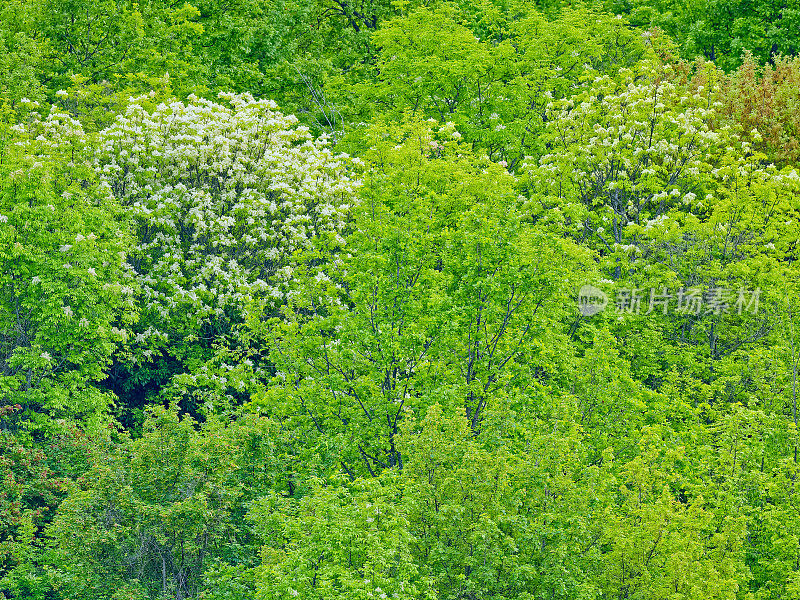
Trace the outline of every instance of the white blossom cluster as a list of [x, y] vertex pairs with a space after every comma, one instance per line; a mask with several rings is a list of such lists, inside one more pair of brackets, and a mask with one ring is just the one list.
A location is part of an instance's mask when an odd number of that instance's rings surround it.
[[552, 151], [542, 157], [537, 165], [528, 165], [533, 187], [537, 193], [577, 199], [584, 205], [611, 217], [617, 225], [614, 242], [622, 243], [622, 230], [627, 223], [646, 223], [676, 206], [684, 205], [693, 210], [702, 206], [698, 199], [710, 168], [709, 159], [726, 140], [727, 134], [711, 131], [707, 124], [716, 109], [702, 98], [685, 94], [672, 83], [653, 73], [640, 81], [631, 76], [623, 86], [608, 78], [598, 78], [585, 93], [572, 98], [548, 104], [548, 130]]
[[[551, 152], [525, 166], [534, 209], [546, 208], [545, 217], [564, 214], [575, 238], [590, 239], [606, 261], [602, 265], [618, 275], [625, 269], [652, 269], [642, 260], [644, 255], [668, 257], [672, 266], [678, 253], [688, 254], [693, 246], [722, 247], [721, 256], [743, 258], [746, 252], [780, 254], [786, 250], [777, 242], [791, 236], [775, 215], [790, 214], [800, 178], [794, 170], [779, 171], [728, 126], [713, 129], [719, 104], [716, 90], [684, 85], [670, 75], [667, 66], [649, 69], [645, 77], [635, 78], [630, 72], [621, 84], [609, 78], [597, 78], [585, 91], [571, 98], [548, 104], [548, 141]], [[698, 277], [699, 267], [695, 266], [691, 277]]]
[[[29, 174], [42, 173], [46, 170], [50, 172], [49, 178], [54, 179], [55, 186], [65, 188], [76, 181], [84, 179], [81, 169], [86, 169], [85, 151], [87, 144], [87, 137], [79, 121], [68, 114], [60, 111], [56, 106], [52, 106], [46, 118], [42, 119], [38, 112], [32, 111], [27, 114], [26, 120], [11, 127], [16, 137], [15, 145], [21, 150], [20, 157], [28, 168], [11, 173], [12, 180], [23, 175], [23, 171]], [[57, 172], [52, 169], [57, 162], [63, 171]], [[71, 192], [65, 191], [62, 196], [69, 199]]]
[[186, 104], [178, 101], [161, 104], [148, 112], [145, 97], [134, 100], [113, 125], [101, 132], [94, 167], [134, 218], [139, 243], [128, 255], [143, 292], [146, 311], [154, 317], [155, 327], [142, 335], [154, 336], [178, 321], [196, 328], [242, 310], [250, 298], [260, 294], [278, 304], [285, 295], [295, 259], [323, 241], [329, 247], [344, 247], [344, 232], [359, 181], [349, 178], [350, 157], [331, 153], [324, 138], [315, 140], [294, 116], [282, 115], [272, 101], [255, 99], [250, 95], [221, 94], [222, 104], [191, 96]]

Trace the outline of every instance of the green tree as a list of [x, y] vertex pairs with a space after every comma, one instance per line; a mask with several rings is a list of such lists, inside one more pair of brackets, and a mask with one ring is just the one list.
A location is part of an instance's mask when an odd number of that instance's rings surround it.
[[52, 586], [65, 597], [112, 598], [116, 590], [128, 587], [151, 598], [173, 597], [180, 598], [196, 597], [202, 589], [206, 568], [215, 565], [247, 565], [255, 553], [255, 538], [244, 520], [248, 502], [277, 489], [284, 469], [276, 444], [279, 434], [265, 419], [251, 418], [232, 423], [211, 419], [201, 427], [189, 417], [179, 417], [176, 408], [153, 407], [147, 410], [141, 438], [131, 440], [124, 437], [71, 486], [48, 532], [54, 546], [50, 556]]
[[512, 178], [502, 167], [471, 155], [451, 125], [411, 122], [388, 129], [376, 128], [363, 194], [354, 211], [354, 229], [343, 252], [324, 272], [297, 279], [290, 304], [265, 332], [258, 311], [250, 315], [254, 336], [264, 336], [277, 374], [253, 403], [274, 415], [292, 419], [323, 447], [332, 467], [342, 466], [353, 477], [403, 465], [394, 440], [405, 411], [420, 411], [436, 400], [451, 410], [466, 410], [475, 431], [480, 431], [484, 411], [495, 395], [511, 394], [539, 369], [542, 379], [554, 376], [549, 366], [565, 357], [542, 338], [563, 346], [565, 327], [559, 319], [572, 311], [571, 290], [584, 267], [579, 264], [585, 255], [571, 244], [547, 235], [559, 227], [558, 220], [533, 227], [521, 217]]
[[37, 420], [37, 414], [86, 419], [98, 426], [113, 399], [95, 384], [104, 378], [104, 372], [118, 343], [125, 339], [128, 324], [135, 313], [123, 264], [128, 237], [119, 207], [107, 188], [98, 184], [86, 162], [83, 136], [79, 124], [68, 116], [54, 111], [42, 122], [32, 111], [29, 125], [5, 130], [2, 145], [2, 188], [0, 192], [0, 376], [0, 391], [6, 404], [21, 404], [28, 419]]

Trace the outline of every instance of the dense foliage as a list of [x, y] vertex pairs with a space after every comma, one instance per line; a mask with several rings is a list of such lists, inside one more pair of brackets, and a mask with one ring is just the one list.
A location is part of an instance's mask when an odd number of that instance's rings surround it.
[[417, 0], [7, 0], [0, 5], [0, 599], [70, 600], [433, 599], [671, 599], [770, 600], [800, 598], [798, 371], [800, 367], [800, 3], [720, 0], [497, 1]]

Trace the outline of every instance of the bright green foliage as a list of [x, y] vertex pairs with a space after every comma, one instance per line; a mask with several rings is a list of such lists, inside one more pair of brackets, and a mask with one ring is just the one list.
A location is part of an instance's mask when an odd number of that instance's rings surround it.
[[588, 2], [323, 0], [6, 0], [0, 14], [0, 598], [48, 600], [458, 599], [661, 600], [774, 600], [800, 597], [797, 478], [800, 341], [798, 70], [797, 52], [798, 5], [788, 2], [629, 0]]
[[672, 36], [681, 47], [682, 54], [687, 57], [699, 55], [716, 62], [722, 68], [729, 71], [740, 65], [746, 52], [756, 56], [762, 63], [779, 55], [797, 54], [799, 48], [798, 27], [800, 23], [800, 4], [794, 0], [782, 2], [751, 2], [739, 0], [692, 0], [684, 2], [676, 2], [661, 0], [608, 0], [604, 3], [611, 11], [625, 14], [634, 25], [644, 27], [658, 26]]
[[531, 228], [516, 211], [518, 199], [511, 186], [512, 178], [499, 166], [471, 155], [450, 123], [443, 126], [428, 122], [375, 130], [364, 194], [354, 212], [355, 223], [346, 250], [325, 272], [298, 279], [292, 301], [268, 335], [276, 376], [255, 404], [274, 414], [292, 418], [292, 422], [304, 427], [348, 473], [364, 475], [403, 465], [394, 440], [405, 411], [423, 411], [435, 400], [466, 411], [473, 429], [479, 432], [484, 411], [495, 395], [508, 395], [539, 367], [543, 378], [552, 377], [546, 366], [560, 354], [541, 342], [544, 331], [555, 340], [565, 329], [558, 322], [580, 269], [581, 252], [571, 244], [545, 235], [559, 226], [544, 222]]
[[[409, 109], [420, 118], [431, 117], [441, 121], [453, 121], [465, 140], [486, 151], [493, 160], [503, 160], [513, 169], [524, 156], [542, 152], [541, 132], [548, 98], [568, 96], [583, 82], [592, 80], [598, 73], [614, 73], [635, 63], [644, 53], [643, 43], [627, 30], [622, 22], [587, 10], [566, 10], [552, 23], [534, 11], [524, 13], [524, 19], [494, 22], [486, 39], [476, 37], [485, 21], [471, 29], [458, 21], [452, 10], [421, 8], [388, 22], [374, 37], [381, 50], [377, 62], [378, 81], [357, 88], [367, 101], [367, 114], [386, 113], [398, 115]], [[486, 6], [486, 21], [495, 15]]]
[[111, 399], [93, 384], [105, 377], [103, 373], [117, 344], [126, 338], [125, 325], [134, 309], [122, 264], [128, 239], [118, 206], [83, 162], [83, 142], [79, 125], [67, 115], [53, 113], [43, 122], [30, 113], [30, 124], [4, 130], [0, 206], [0, 391], [7, 404], [21, 404], [31, 420], [42, 411], [55, 415], [91, 418], [105, 412]]
[[262, 564], [255, 571], [257, 598], [270, 599], [297, 597], [320, 599], [349, 599], [394, 597], [404, 599], [432, 597], [429, 587], [419, 576], [409, 548], [411, 540], [408, 524], [399, 504], [404, 495], [403, 482], [398, 477], [387, 476], [378, 479], [360, 480], [348, 485], [314, 485], [307, 496], [299, 500], [277, 496], [266, 497], [255, 504], [249, 516], [264, 542], [260, 552]]
[[[617, 507], [609, 516], [607, 533], [613, 548], [604, 558], [603, 580], [610, 597], [621, 595], [645, 598], [672, 597], [736, 598], [748, 574], [743, 562], [744, 517], [714, 511], [714, 506], [688, 485], [683, 466], [688, 459], [687, 452], [663, 427], [645, 427], [637, 444], [637, 456], [624, 465], [617, 477], [618, 488]], [[703, 490], [711, 497], [713, 490]]]
[[[447, 416], [438, 405], [433, 405], [423, 417], [406, 423], [402, 445], [409, 455], [407, 474], [411, 482], [406, 497], [415, 556], [422, 566], [422, 572], [434, 580], [439, 597], [490, 596], [504, 598], [583, 598], [597, 596], [597, 542], [605, 526], [597, 513], [599, 496], [606, 494], [597, 469], [581, 467], [583, 451], [576, 423], [569, 417], [569, 401], [562, 403], [553, 398], [549, 423], [525, 414], [494, 411], [498, 421], [520, 419], [519, 440], [502, 436], [502, 429], [491, 431], [492, 436], [500, 434], [501, 444], [487, 444], [490, 431], [475, 439], [464, 413]], [[574, 554], [566, 548], [580, 549]]]
[[136, 56], [144, 35], [142, 16], [136, 4], [111, 0], [92, 1], [84, 0], [39, 0], [28, 7], [35, 16], [39, 34], [46, 40], [42, 45], [44, 50], [42, 57], [48, 66], [48, 76], [59, 79], [70, 73], [83, 72], [94, 82], [110, 78], [117, 69], [125, 69]]
[[277, 430], [265, 420], [249, 418], [228, 426], [217, 420], [208, 421], [201, 429], [190, 417], [179, 418], [175, 410], [159, 408], [148, 410], [141, 438], [121, 442], [75, 483], [48, 533], [55, 540], [53, 587], [66, 597], [110, 598], [116, 589], [129, 585], [147, 597], [163, 597], [163, 593], [182, 598], [195, 596], [201, 584], [205, 567], [216, 560], [234, 564], [248, 561], [252, 536], [244, 521], [246, 502], [275, 490], [282, 470], [280, 453], [276, 450]]
[[763, 62], [778, 54], [783, 55], [796, 54], [800, 48], [797, 32], [800, 24], [800, 3], [793, 1], [778, 3], [754, 3], [725, 0], [714, 0], [701, 7], [696, 19], [688, 22], [688, 35], [685, 43], [687, 53], [701, 53], [727, 70], [740, 64], [745, 52], [750, 52]]
[[201, 13], [190, 3], [167, 3], [154, 0], [135, 2], [111, 0], [32, 0], [25, 11], [35, 20], [40, 61], [35, 63], [40, 81], [47, 81], [51, 100], [55, 91], [68, 89], [73, 76], [79, 76], [92, 84], [111, 85], [121, 88], [129, 87], [133, 92], [149, 89], [152, 80], [170, 77], [179, 92], [184, 95], [195, 89], [202, 91], [208, 88], [208, 65], [200, 51], [203, 46], [197, 40], [205, 28], [197, 22]]
[[16, 106], [22, 98], [27, 98], [35, 101], [41, 99], [44, 91], [37, 77], [36, 66], [39, 62], [41, 50], [32, 36], [33, 25], [30, 14], [22, 2], [6, 2], [0, 9], [0, 82], [0, 92], [4, 101]]

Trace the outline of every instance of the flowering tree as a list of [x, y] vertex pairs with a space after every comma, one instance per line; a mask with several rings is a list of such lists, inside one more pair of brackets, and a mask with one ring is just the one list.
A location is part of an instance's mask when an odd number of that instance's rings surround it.
[[293, 269], [305, 264], [319, 271], [323, 249], [335, 250], [345, 244], [344, 233], [357, 182], [347, 176], [348, 156], [334, 156], [323, 138], [313, 140], [306, 127], [296, 127], [297, 118], [279, 113], [274, 102], [231, 94], [222, 96], [223, 104], [193, 97], [186, 102], [163, 103], [148, 111], [146, 97], [135, 99], [114, 124], [101, 133], [94, 167], [132, 217], [137, 241], [128, 258], [142, 291], [142, 318], [135, 336], [134, 362], [145, 360], [169, 346], [168, 354], [196, 366], [213, 344], [234, 334], [249, 301], [266, 297], [271, 312], [284, 301]]
[[666, 66], [661, 74], [655, 68], [640, 79], [630, 70], [622, 86], [608, 77], [598, 77], [581, 95], [548, 104], [548, 134], [550, 150], [529, 171], [528, 187], [546, 206], [557, 206], [568, 214], [576, 236], [604, 253], [612, 254], [621, 247], [626, 248], [634, 239], [627, 227], [631, 224], [646, 225], [664, 217], [672, 208], [684, 206], [693, 209], [702, 209], [703, 192], [711, 185], [709, 173], [713, 167], [709, 160], [724, 139], [720, 133], [710, 131], [706, 122], [716, 109], [701, 94], [685, 95], [669, 77], [670, 66]]

